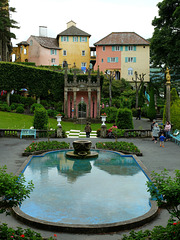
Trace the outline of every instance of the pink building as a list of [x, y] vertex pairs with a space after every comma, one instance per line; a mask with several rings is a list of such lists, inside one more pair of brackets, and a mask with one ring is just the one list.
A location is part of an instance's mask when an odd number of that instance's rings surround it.
[[61, 48], [59, 48], [57, 40], [54, 38], [39, 36], [30, 36], [28, 40], [27, 41], [29, 45], [29, 56], [28, 60], [29, 62], [33, 62], [37, 65], [36, 66], [42, 65], [46, 65], [50, 66], [54, 65], [55, 66], [59, 65], [59, 50], [60, 52]]

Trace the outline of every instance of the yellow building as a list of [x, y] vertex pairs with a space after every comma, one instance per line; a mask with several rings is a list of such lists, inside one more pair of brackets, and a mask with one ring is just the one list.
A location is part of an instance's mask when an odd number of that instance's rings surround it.
[[59, 60], [60, 66], [61, 64], [64, 66], [67, 64], [69, 68], [75, 67], [80, 69], [85, 70], [89, 68], [90, 62], [90, 56], [89, 39], [91, 35], [81, 30], [76, 27], [76, 23], [72, 21], [71, 21], [67, 23], [67, 29], [57, 35], [57, 39], [59, 44], [59, 48], [61, 48], [62, 49], [60, 53]]
[[13, 47], [13, 51], [11, 55], [15, 55], [15, 62], [28, 62], [29, 52], [29, 44], [25, 41], [23, 41], [17, 44], [18, 47]]

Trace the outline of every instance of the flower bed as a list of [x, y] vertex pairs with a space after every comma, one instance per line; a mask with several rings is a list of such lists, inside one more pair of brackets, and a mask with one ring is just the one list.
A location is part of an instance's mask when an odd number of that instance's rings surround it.
[[69, 149], [69, 143], [64, 142], [52, 141], [47, 141], [35, 142], [33, 141], [24, 151], [23, 156], [35, 155], [40, 154], [47, 151], [62, 149]]
[[132, 143], [125, 142], [121, 141], [122, 142], [100, 142], [96, 143], [96, 148], [100, 149], [111, 150], [121, 152], [127, 154], [135, 154], [139, 156], [142, 156], [142, 154], [138, 148], [137, 146], [136, 146]]

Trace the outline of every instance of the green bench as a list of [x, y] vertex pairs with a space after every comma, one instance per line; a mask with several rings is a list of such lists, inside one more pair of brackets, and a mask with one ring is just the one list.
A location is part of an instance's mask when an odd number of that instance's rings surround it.
[[34, 136], [34, 139], [36, 139], [36, 129], [22, 129], [21, 132], [20, 137], [22, 140], [22, 136]]

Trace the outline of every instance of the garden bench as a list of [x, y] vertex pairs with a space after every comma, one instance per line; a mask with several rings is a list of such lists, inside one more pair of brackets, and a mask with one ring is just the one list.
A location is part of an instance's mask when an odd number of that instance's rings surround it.
[[171, 133], [170, 136], [172, 139], [172, 140], [176, 141], [174, 142], [177, 143], [179, 146], [180, 142], [180, 132], [177, 128], [172, 135]]
[[25, 136], [29, 136], [33, 135], [36, 140], [36, 129], [22, 129], [21, 131], [20, 138], [22, 139], [23, 134]]

